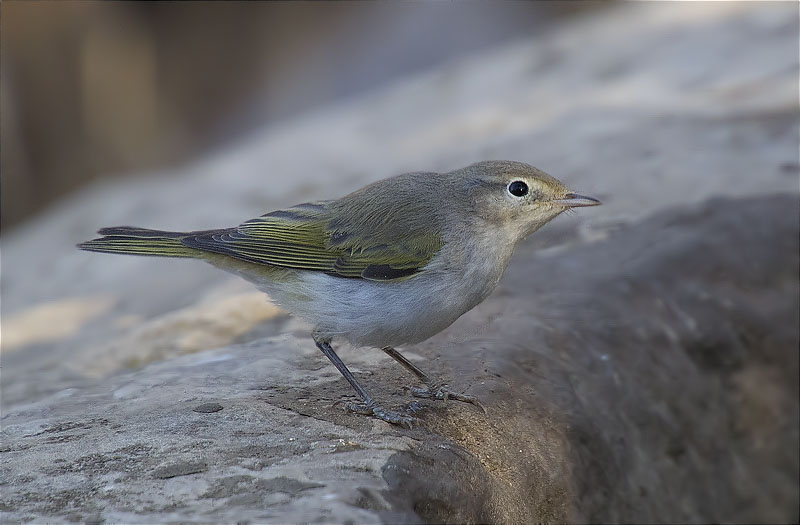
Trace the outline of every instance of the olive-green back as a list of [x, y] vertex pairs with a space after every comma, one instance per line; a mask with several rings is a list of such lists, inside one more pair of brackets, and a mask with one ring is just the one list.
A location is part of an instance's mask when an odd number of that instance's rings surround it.
[[[308, 203], [269, 213], [233, 228], [187, 235], [180, 240], [187, 247], [223, 254], [250, 262], [303, 270], [315, 270], [338, 276], [383, 281], [409, 278], [422, 270], [441, 247], [442, 240], [435, 223], [440, 220], [436, 199], [430, 191], [437, 191], [438, 174], [423, 174], [415, 173], [383, 180], [337, 200]], [[408, 177], [414, 177], [414, 181], [403, 181]]]

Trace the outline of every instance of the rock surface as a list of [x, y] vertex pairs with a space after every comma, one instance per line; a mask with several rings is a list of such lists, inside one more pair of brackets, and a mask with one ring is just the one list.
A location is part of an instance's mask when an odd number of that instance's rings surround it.
[[[798, 213], [797, 6], [789, 4], [628, 4], [550, 35], [466, 60], [367, 97], [284, 125], [178, 172], [139, 185], [99, 184], [3, 237], [3, 351], [0, 507], [6, 520], [335, 522], [798, 521]], [[307, 325], [282, 313], [251, 288], [199, 263], [95, 255], [73, 250], [97, 228], [118, 223], [189, 230], [232, 224], [278, 206], [337, 195], [380, 177], [415, 169], [449, 169], [490, 157], [533, 162], [569, 184], [606, 202], [604, 206], [559, 219], [521, 245], [495, 294], [444, 332], [404, 354], [486, 403], [489, 415], [458, 403], [422, 402], [421, 425], [410, 431], [344, 412], [336, 402], [353, 394], [310, 341]], [[409, 401], [402, 388], [412, 380], [379, 351], [343, 348], [340, 354], [377, 398], [395, 406]]]
[[[153, 364], [16, 408], [4, 416], [4, 509], [11, 520], [41, 517], [109, 522], [211, 520], [454, 522], [672, 521], [676, 522], [791, 521], [797, 517], [798, 441], [798, 234], [796, 197], [772, 196], [747, 200], [714, 200], [703, 206], [663, 213], [598, 242], [548, 250], [522, 249], [495, 295], [443, 333], [418, 347], [424, 365], [484, 401], [490, 414], [460, 403], [425, 402], [418, 429], [406, 430], [343, 411], [334, 403], [352, 392], [307, 337], [268, 337]], [[377, 397], [398, 404], [409, 378], [375, 350], [342, 353]]]

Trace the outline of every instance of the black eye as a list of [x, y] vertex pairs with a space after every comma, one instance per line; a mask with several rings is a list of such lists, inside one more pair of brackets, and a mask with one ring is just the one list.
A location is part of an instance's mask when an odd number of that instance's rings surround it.
[[517, 180], [510, 183], [507, 188], [509, 192], [513, 195], [517, 197], [522, 197], [528, 193], [528, 187], [526, 183], [522, 181]]

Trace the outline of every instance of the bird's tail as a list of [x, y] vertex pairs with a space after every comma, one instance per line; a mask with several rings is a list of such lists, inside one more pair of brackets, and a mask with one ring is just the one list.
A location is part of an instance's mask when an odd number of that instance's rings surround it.
[[179, 232], [170, 232], [125, 226], [100, 229], [98, 233], [103, 236], [77, 245], [79, 249], [90, 251], [108, 253], [116, 253], [149, 256], [178, 257], [186, 257], [193, 258], [202, 256], [202, 251], [188, 247], [181, 243], [181, 239], [190, 234]]

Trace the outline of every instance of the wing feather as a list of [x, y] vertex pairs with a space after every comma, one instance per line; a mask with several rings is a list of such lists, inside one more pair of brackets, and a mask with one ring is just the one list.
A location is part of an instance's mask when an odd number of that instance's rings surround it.
[[191, 234], [181, 239], [181, 243], [189, 247], [226, 255], [253, 263], [305, 270], [315, 270], [342, 277], [386, 281], [406, 279], [421, 271], [442, 245], [439, 236], [423, 235], [418, 231], [396, 227], [391, 230], [389, 242], [384, 236], [379, 243], [375, 242], [375, 232], [359, 235], [357, 230], [364, 230], [362, 223], [356, 228], [339, 218], [333, 227], [332, 214], [329, 205], [332, 201], [301, 204], [284, 210], [279, 210], [245, 222], [236, 228]]

